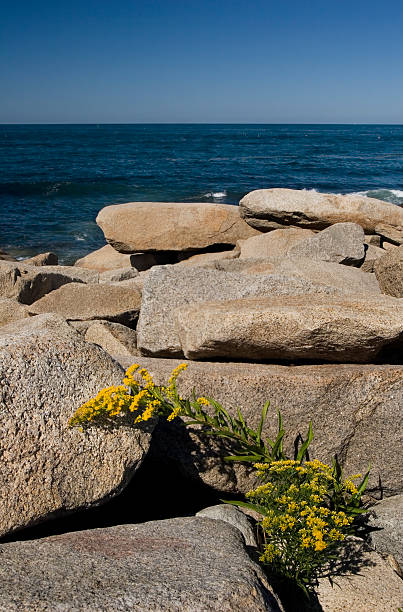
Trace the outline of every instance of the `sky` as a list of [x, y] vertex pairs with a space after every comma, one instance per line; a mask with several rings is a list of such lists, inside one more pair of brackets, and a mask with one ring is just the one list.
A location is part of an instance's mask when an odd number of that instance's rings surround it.
[[0, 23], [0, 123], [336, 123], [403, 123], [403, 0], [16, 0], [3, 0]]

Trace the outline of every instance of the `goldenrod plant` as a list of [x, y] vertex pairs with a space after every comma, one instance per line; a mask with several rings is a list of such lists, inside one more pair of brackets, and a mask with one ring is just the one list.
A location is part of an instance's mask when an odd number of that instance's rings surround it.
[[[283, 446], [284, 430], [281, 414], [277, 410], [278, 426], [276, 439], [263, 438], [262, 434], [270, 403], [264, 405], [257, 430], [250, 428], [238, 408], [236, 417], [232, 416], [214, 399], [202, 397], [183, 398], [178, 394], [176, 383], [177, 377], [188, 365], [183, 363], [173, 370], [166, 386], [155, 385], [151, 375], [146, 369], [134, 364], [126, 371], [122, 385], [107, 387], [80, 407], [68, 422], [71, 427], [77, 426], [83, 429], [94, 426], [136, 425], [160, 415], [170, 421], [180, 416], [186, 425], [199, 425], [203, 433], [220, 437], [231, 441], [237, 453], [224, 457], [228, 461], [249, 463], [263, 484], [246, 494], [247, 501], [226, 502], [254, 510], [262, 517], [259, 523], [262, 535], [260, 561], [278, 576], [293, 581], [307, 592], [313, 589], [319, 576], [337, 556], [347, 535], [356, 533], [358, 515], [366, 511], [362, 503], [362, 496], [367, 486], [369, 469], [363, 477], [358, 475], [345, 479], [336, 456], [331, 466], [309, 458], [308, 450], [313, 438], [312, 424], [310, 422], [306, 438], [297, 448], [293, 460], [286, 456]], [[353, 483], [361, 477], [360, 484]]]

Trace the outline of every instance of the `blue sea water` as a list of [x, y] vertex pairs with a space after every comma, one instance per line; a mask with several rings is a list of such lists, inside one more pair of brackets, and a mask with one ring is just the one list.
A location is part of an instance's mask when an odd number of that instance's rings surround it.
[[106, 205], [131, 201], [187, 201], [237, 203], [244, 194], [256, 188], [285, 187], [339, 193], [359, 192], [403, 206], [403, 126], [395, 125], [160, 125], [0, 125], [0, 248], [20, 258], [50, 250], [58, 253], [61, 263], [69, 263], [104, 244], [103, 234], [95, 224], [95, 218], [99, 210]]

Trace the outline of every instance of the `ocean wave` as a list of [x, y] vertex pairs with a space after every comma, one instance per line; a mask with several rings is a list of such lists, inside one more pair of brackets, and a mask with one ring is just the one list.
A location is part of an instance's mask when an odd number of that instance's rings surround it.
[[353, 192], [347, 195], [358, 195], [381, 200], [402, 206], [403, 206], [403, 190], [395, 189], [380, 188], [378, 189], [373, 189], [362, 191], [357, 192]]
[[224, 198], [227, 196], [227, 192], [224, 190], [225, 191], [215, 192], [210, 192], [203, 194], [203, 197], [211, 197], [215, 199], [219, 199]]

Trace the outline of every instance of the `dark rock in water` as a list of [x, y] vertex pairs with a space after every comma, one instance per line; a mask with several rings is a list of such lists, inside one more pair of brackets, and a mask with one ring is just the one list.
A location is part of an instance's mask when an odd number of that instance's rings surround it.
[[6, 253], [0, 249], [0, 260], [11, 261], [16, 261], [16, 259], [10, 255]]
[[249, 609], [255, 612], [280, 612], [279, 605], [261, 569], [247, 554], [242, 535], [235, 527], [223, 522], [200, 517], [188, 517], [69, 533], [33, 541], [0, 544], [0, 609], [9, 612], [24, 610], [39, 612], [47, 610], [101, 610], [107, 612], [145, 611], [158, 612], [244, 612]]

